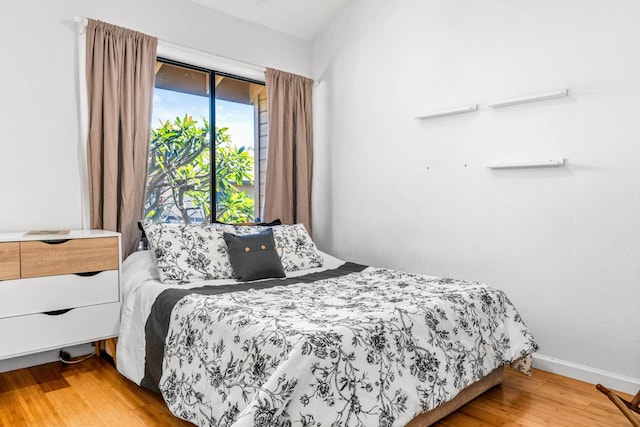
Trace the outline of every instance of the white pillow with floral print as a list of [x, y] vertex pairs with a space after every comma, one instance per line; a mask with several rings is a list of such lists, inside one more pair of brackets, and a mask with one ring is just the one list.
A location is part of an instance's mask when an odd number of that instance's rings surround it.
[[243, 235], [254, 234], [269, 228], [273, 229], [273, 237], [285, 272], [290, 272], [323, 266], [323, 258], [319, 253], [315, 244], [303, 224], [294, 224], [292, 225], [258, 226], [235, 226], [235, 235]]
[[161, 224], [145, 221], [143, 226], [162, 283], [176, 283], [181, 284], [201, 280], [224, 279], [233, 277], [233, 272], [228, 254], [228, 250], [221, 231], [217, 229], [194, 225]]
[[204, 227], [211, 228], [224, 232], [232, 234], [238, 234], [236, 231], [236, 226], [232, 224], [216, 223], [212, 223], [207, 225]]
[[272, 227], [275, 242], [285, 271], [291, 271], [302, 270], [317, 267], [322, 267], [324, 261], [311, 237], [303, 224], [295, 224], [291, 225], [278, 225]]

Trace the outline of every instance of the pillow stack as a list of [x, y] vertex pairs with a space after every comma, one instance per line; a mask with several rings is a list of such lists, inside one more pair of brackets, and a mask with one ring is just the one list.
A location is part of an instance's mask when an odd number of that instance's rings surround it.
[[242, 281], [285, 277], [285, 273], [323, 266], [323, 259], [303, 224], [285, 225], [236, 225], [215, 223], [207, 226], [166, 224], [143, 222], [142, 226], [147, 237], [160, 278], [163, 283], [175, 283], [180, 284], [203, 280], [235, 278]]
[[221, 230], [238, 235], [248, 235], [258, 233], [268, 229], [272, 230], [278, 254], [282, 263], [285, 272], [290, 272], [323, 266], [323, 258], [318, 252], [317, 247], [302, 224], [266, 226], [258, 225], [237, 225], [233, 226], [233, 232], [228, 229], [229, 225], [212, 224], [210, 228], [218, 228]]

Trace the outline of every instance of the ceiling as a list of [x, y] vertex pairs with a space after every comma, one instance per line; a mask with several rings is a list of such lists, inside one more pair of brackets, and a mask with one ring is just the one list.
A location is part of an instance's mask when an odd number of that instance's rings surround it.
[[349, 0], [191, 0], [202, 5], [239, 18], [309, 41], [313, 40], [345, 6]]

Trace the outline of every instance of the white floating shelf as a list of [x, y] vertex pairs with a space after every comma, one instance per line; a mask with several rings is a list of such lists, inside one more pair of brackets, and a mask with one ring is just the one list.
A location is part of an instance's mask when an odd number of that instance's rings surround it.
[[557, 91], [544, 93], [522, 97], [503, 100], [498, 101], [494, 102], [488, 104], [489, 107], [496, 108], [508, 106], [525, 103], [535, 102], [552, 99], [564, 97], [568, 96], [568, 89], [564, 89]]
[[423, 115], [417, 117], [417, 119], [427, 119], [444, 116], [459, 114], [467, 113], [472, 112], [477, 110], [478, 108], [477, 104], [472, 104], [474, 105], [470, 105], [452, 109], [439, 111], [430, 113]]
[[530, 162], [504, 163], [502, 162], [495, 164], [488, 165], [487, 168], [492, 169], [506, 169], [529, 168], [538, 168], [559, 167], [564, 166], [566, 162], [564, 158], [559, 160], [534, 161]]

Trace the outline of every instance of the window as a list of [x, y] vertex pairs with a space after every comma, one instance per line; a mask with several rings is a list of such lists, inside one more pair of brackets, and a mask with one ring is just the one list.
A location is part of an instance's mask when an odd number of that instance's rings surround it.
[[156, 80], [154, 94], [148, 177], [145, 205], [145, 218], [158, 222], [195, 223], [208, 223], [216, 220], [224, 222], [251, 222], [261, 216], [266, 165], [266, 145], [267, 111], [265, 84], [180, 63], [159, 59], [156, 65]]

